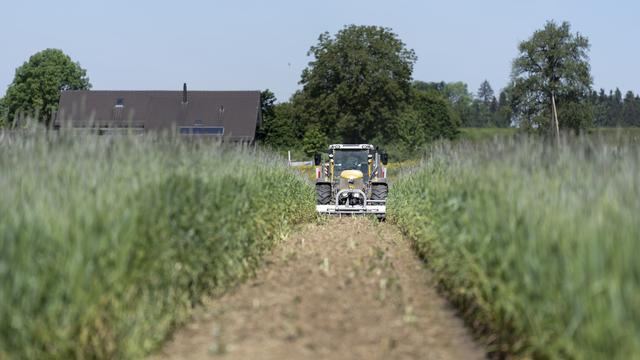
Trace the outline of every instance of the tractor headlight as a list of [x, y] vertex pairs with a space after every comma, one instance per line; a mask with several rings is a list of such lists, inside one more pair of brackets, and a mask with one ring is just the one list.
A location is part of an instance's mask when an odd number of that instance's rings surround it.
[[356, 192], [352, 193], [352, 194], [354, 198], [359, 198], [360, 196], [360, 194]]
[[348, 193], [346, 192], [344, 192], [339, 195], [341, 196], [339, 197], [344, 198], [348, 197]]

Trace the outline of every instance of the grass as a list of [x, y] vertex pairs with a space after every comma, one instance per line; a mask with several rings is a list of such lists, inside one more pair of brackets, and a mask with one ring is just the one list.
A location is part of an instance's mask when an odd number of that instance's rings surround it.
[[250, 273], [258, 263], [260, 256], [294, 224], [314, 218], [314, 191], [302, 177], [287, 169], [282, 160], [247, 148], [223, 146], [219, 144], [148, 136], [130, 137], [43, 135], [0, 135], [0, 293], [0, 359], [139, 358], [152, 351], [204, 296], [224, 290]]
[[600, 139], [615, 143], [621, 138], [625, 138], [629, 141], [640, 142], [640, 127], [610, 127], [608, 128], [595, 128], [589, 129], [589, 135]]
[[[508, 140], [520, 134], [518, 128], [460, 128], [460, 137], [456, 140], [476, 142], [489, 141], [495, 139]], [[615, 143], [622, 139], [636, 142], [640, 141], [640, 127], [595, 127], [587, 130], [589, 137], [601, 140], [608, 140]]]
[[316, 179], [316, 167], [313, 165], [304, 165], [300, 166], [292, 166], [291, 168], [298, 172], [305, 178], [312, 183], [314, 183]]
[[476, 141], [484, 141], [491, 140], [494, 138], [508, 138], [513, 137], [517, 134], [518, 130], [517, 128], [460, 128], [460, 133], [459, 140]]
[[470, 324], [489, 337], [494, 352], [528, 358], [626, 359], [640, 357], [640, 223], [637, 218], [640, 213], [640, 147], [628, 137], [614, 142], [587, 138], [567, 140], [559, 150], [532, 138], [511, 138], [479, 143], [445, 143], [434, 147], [419, 169], [397, 181], [390, 193], [388, 218], [402, 228], [414, 241], [417, 249], [433, 270], [447, 295], [461, 310]]

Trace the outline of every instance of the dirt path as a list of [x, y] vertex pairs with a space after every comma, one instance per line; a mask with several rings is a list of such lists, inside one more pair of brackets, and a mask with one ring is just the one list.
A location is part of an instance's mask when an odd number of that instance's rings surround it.
[[211, 302], [202, 316], [176, 333], [156, 357], [160, 359], [454, 359], [484, 359], [484, 349], [473, 342], [467, 330], [442, 298], [435, 291], [428, 274], [413, 253], [407, 241], [390, 225], [361, 218], [349, 219], [331, 219], [321, 225], [309, 225], [291, 236], [275, 249], [255, 278], [238, 287], [235, 291]]

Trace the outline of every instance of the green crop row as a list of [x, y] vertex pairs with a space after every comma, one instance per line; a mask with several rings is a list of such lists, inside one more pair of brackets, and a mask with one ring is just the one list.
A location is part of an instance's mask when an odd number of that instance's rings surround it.
[[415, 243], [416, 248], [437, 277], [445, 293], [460, 309], [469, 323], [488, 338], [492, 351], [528, 358], [627, 359], [640, 357], [640, 155], [638, 143], [593, 142], [590, 138], [568, 140], [559, 148], [548, 146], [534, 139], [520, 138], [470, 144], [442, 144], [431, 149], [419, 170], [405, 176], [393, 185], [388, 205], [389, 216]]
[[52, 134], [9, 136], [5, 134], [0, 141], [0, 359], [140, 358], [155, 348], [204, 296], [223, 290], [250, 273], [263, 253], [294, 224], [314, 217], [314, 193], [303, 178], [285, 167], [284, 162], [248, 148], [223, 146], [215, 143], [146, 136], [102, 137]]

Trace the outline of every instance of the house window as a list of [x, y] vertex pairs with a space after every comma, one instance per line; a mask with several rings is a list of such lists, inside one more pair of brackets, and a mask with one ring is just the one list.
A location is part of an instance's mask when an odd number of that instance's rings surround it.
[[179, 130], [180, 134], [187, 135], [224, 135], [224, 127], [180, 127]]
[[120, 107], [124, 107], [124, 99], [122, 98], [117, 98], [116, 101], [115, 107], [122, 108]]

